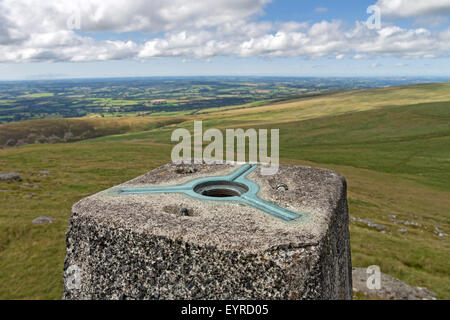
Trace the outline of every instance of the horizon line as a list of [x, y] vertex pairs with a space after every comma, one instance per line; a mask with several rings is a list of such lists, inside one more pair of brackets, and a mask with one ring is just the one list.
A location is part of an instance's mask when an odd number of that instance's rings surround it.
[[86, 76], [81, 76], [54, 78], [32, 78], [10, 79], [0, 79], [0, 82], [23, 82], [46, 81], [84, 80], [97, 80], [118, 79], [116, 80], [125, 79], [148, 79], [181, 78], [286, 78], [309, 79], [329, 79], [333, 78], [338, 79], [397, 79], [402, 78], [411, 80], [418, 79], [445, 79], [450, 80], [450, 75], [446, 76], [438, 75], [423, 76], [401, 75], [395, 76], [389, 75], [345, 76], [330, 75], [324, 76], [305, 76], [283, 75], [219, 75], [166, 75], [144, 76], [96, 76], [92, 77]]

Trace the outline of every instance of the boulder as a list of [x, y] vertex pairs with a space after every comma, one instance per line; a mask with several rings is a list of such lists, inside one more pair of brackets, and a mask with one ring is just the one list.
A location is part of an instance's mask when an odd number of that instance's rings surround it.
[[8, 173], [1, 173], [0, 176], [0, 181], [22, 181], [22, 179], [18, 173], [16, 172], [12, 172]]
[[368, 277], [372, 275], [372, 273], [367, 273], [367, 268], [353, 268], [353, 283], [354, 291], [361, 293], [367, 297], [374, 299], [391, 300], [435, 300], [436, 293], [422, 287], [417, 287], [411, 286], [387, 274], [381, 272], [380, 277], [381, 275], [380, 288], [378, 289], [374, 288], [370, 290], [367, 284]]
[[37, 225], [46, 224], [51, 224], [54, 220], [54, 218], [46, 216], [42, 216], [33, 220], [32, 223]]

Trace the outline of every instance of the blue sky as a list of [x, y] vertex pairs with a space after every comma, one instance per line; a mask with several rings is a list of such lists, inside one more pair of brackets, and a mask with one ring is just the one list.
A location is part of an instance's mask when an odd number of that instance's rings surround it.
[[[163, 1], [119, 0], [108, 2], [97, 0], [84, 1], [72, 0], [48, 1], [0, 0], [0, 80], [97, 77], [220, 75], [333, 76], [450, 76], [450, 30], [449, 26], [450, 0], [415, 1], [411, 0], [388, 1], [384, 0], [313, 1], [261, 0], [200, 0], [192, 1], [170, 0]], [[376, 5], [381, 14], [380, 27], [365, 24], [370, 15], [366, 11], [370, 5]]]
[[[282, 20], [286, 21], [290, 20], [297, 21], [303, 21], [307, 20], [316, 21], [338, 19], [342, 19], [352, 23], [356, 20], [367, 20], [366, 10], [369, 6], [375, 3], [375, 1], [360, 0], [354, 1], [338, 1], [334, 0], [322, 1], [318, 0], [308, 1], [299, 1], [279, 0], [268, 4], [263, 17], [270, 20]], [[328, 9], [325, 11], [320, 9], [323, 8]]]

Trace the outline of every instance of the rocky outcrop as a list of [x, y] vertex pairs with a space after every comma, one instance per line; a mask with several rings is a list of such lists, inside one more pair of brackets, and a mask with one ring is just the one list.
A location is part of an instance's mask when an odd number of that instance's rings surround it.
[[368, 277], [372, 275], [367, 272], [367, 268], [353, 268], [352, 272], [353, 278], [353, 290], [362, 294], [367, 297], [374, 299], [391, 300], [435, 300], [436, 293], [422, 287], [417, 287], [411, 286], [385, 273], [381, 273], [380, 289], [373, 288], [371, 290], [367, 284]]
[[51, 224], [54, 220], [54, 218], [46, 216], [42, 216], [33, 220], [32, 223], [37, 225], [46, 224]]
[[16, 172], [12, 172], [8, 173], [1, 173], [0, 176], [0, 181], [22, 181], [22, 179], [18, 173]]
[[376, 229], [380, 231], [382, 231], [386, 230], [386, 226], [383, 225], [378, 223], [373, 222], [369, 220], [351, 216], [349, 221], [353, 221], [361, 223], [368, 226], [368, 227]]

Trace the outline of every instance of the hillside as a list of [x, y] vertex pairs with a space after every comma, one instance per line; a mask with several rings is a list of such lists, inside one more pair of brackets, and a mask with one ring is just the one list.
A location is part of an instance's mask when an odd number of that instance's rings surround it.
[[193, 114], [224, 106], [260, 105], [275, 101], [290, 99], [295, 96], [310, 96], [326, 92], [348, 90], [377, 88], [387, 86], [417, 83], [415, 79], [351, 78], [317, 78], [259, 77], [151, 77], [149, 78], [128, 78], [78, 79], [64, 80], [0, 82], [0, 124], [23, 120], [90, 117], [123, 117]]
[[51, 119], [31, 120], [16, 122], [0, 125], [0, 149], [5, 148], [37, 143], [47, 143], [70, 142], [89, 139], [104, 136], [129, 132], [145, 131], [184, 121], [176, 117], [136, 118], [126, 117], [128, 118], [84, 118], [62, 119]]
[[201, 119], [206, 120], [215, 119], [215, 125], [222, 125], [248, 122], [252, 125], [257, 121], [262, 123], [266, 122], [270, 123], [274, 121], [273, 112], [277, 115], [276, 122], [282, 122], [295, 120], [303, 120], [358, 111], [363, 111], [394, 106], [427, 102], [448, 101], [450, 83], [439, 83], [437, 84], [413, 85], [369, 90], [347, 91], [330, 94], [325, 94], [269, 105], [257, 106], [253, 104], [214, 109], [209, 109], [194, 115], [159, 116], [145, 117], [78, 118], [30, 120], [9, 123], [0, 125], [0, 148], [4, 148], [28, 144], [39, 143], [71, 142], [105, 136], [132, 132], [145, 131], [171, 124], [193, 121], [193, 119]]
[[[225, 128], [229, 127], [280, 128], [280, 154], [282, 163], [303, 164], [334, 169], [347, 178], [351, 223], [351, 240], [353, 265], [359, 267], [377, 264], [383, 271], [412, 285], [425, 287], [438, 293], [438, 298], [450, 299], [450, 248], [449, 237], [443, 234], [450, 234], [450, 125], [450, 83], [345, 92], [258, 107], [244, 107], [218, 110], [200, 115], [175, 117], [48, 120], [36, 120], [0, 126], [1, 143], [6, 144], [3, 135], [8, 134], [9, 140], [27, 136], [34, 132], [45, 136], [62, 135], [68, 127], [81, 139], [91, 137], [97, 138], [70, 143], [34, 144], [0, 150], [1, 172], [18, 171], [24, 182], [0, 182], [0, 298], [17, 299], [60, 299], [62, 292], [62, 271], [65, 252], [65, 233], [71, 205], [81, 198], [137, 176], [169, 161], [171, 149], [170, 134], [175, 127], [191, 128], [193, 119], [204, 119], [204, 127]], [[50, 225], [33, 225], [31, 221], [38, 216], [51, 216], [56, 220]]]

